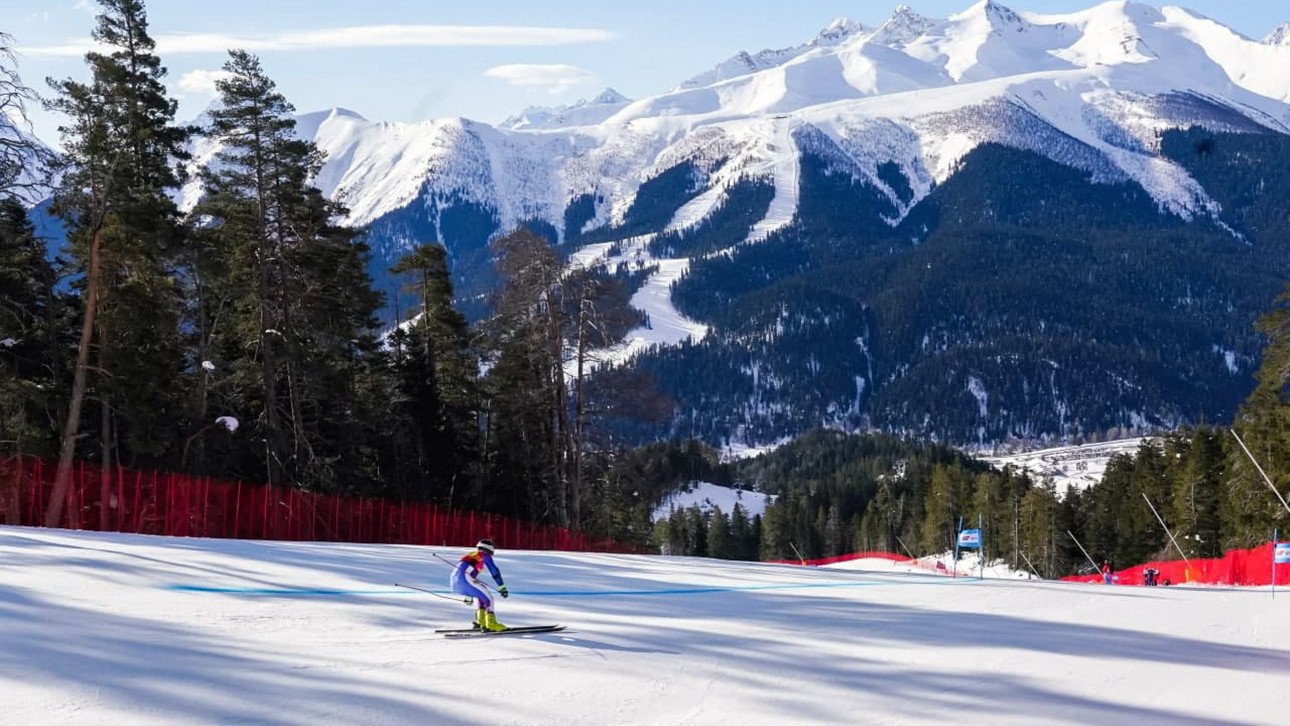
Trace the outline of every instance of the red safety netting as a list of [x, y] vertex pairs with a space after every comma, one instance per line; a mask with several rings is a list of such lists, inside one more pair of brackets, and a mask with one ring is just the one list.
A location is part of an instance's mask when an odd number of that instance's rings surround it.
[[[118, 467], [106, 470], [80, 462], [74, 467], [60, 526], [71, 529], [198, 537], [309, 541], [327, 541], [460, 546], [473, 544], [479, 537], [489, 537], [502, 549], [566, 550], [627, 553], [637, 550], [609, 539], [491, 514], [443, 508], [427, 503], [320, 494], [287, 487], [226, 481], [171, 473], [134, 471]], [[57, 465], [34, 457], [0, 458], [0, 523], [38, 526], [43, 524]]]
[[[1153, 567], [1158, 570], [1157, 584], [1162, 585], [1167, 581], [1173, 584], [1193, 583], [1198, 584], [1255, 586], [1272, 585], [1272, 559], [1273, 543], [1268, 543], [1255, 548], [1229, 551], [1222, 557], [1192, 559], [1189, 563], [1181, 560], [1146, 563], [1112, 573], [1114, 583], [1124, 585], [1144, 585], [1144, 570]], [[1277, 567], [1276, 586], [1290, 586], [1290, 565], [1281, 565]], [[1099, 574], [1063, 577], [1064, 581], [1102, 583], [1105, 579]]]

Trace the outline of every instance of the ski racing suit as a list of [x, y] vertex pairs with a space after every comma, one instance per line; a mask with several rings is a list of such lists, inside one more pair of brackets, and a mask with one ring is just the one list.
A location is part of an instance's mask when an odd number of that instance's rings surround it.
[[476, 549], [463, 556], [453, 571], [450, 581], [453, 592], [474, 598], [476, 607], [493, 612], [493, 601], [485, 587], [480, 584], [477, 579], [481, 569], [486, 568], [499, 588], [504, 584], [502, 576], [491, 555], [484, 551]]

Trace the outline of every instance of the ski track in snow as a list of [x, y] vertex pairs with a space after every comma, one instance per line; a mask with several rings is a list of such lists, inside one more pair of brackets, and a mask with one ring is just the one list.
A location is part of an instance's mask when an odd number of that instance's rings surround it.
[[[651, 274], [629, 300], [629, 305], [649, 315], [647, 324], [631, 329], [619, 344], [606, 349], [592, 350], [588, 356], [593, 370], [600, 365], [620, 363], [643, 351], [655, 346], [677, 345], [688, 339], [698, 343], [707, 335], [708, 326], [685, 316], [674, 305], [671, 299], [671, 285], [687, 272], [690, 262], [688, 258], [666, 259], [653, 258], [648, 251], [648, 244], [656, 236], [651, 234], [632, 238], [618, 242], [621, 251], [616, 257], [608, 254], [615, 243], [600, 243], [586, 246], [570, 257], [568, 267], [586, 267], [602, 265], [612, 269], [622, 262], [635, 269], [657, 266], [658, 270]], [[566, 373], [572, 375], [575, 371], [576, 361], [568, 361], [566, 365]]]
[[466, 624], [472, 613], [462, 603], [392, 586], [398, 581], [444, 592], [449, 569], [430, 554], [456, 558], [465, 548], [210, 540], [0, 527], [0, 708], [6, 723], [156, 725], [250, 723], [283, 726], [322, 724], [714, 724], [857, 723], [1282, 724], [1290, 699], [1283, 680], [1290, 663], [1289, 598], [1270, 599], [1266, 589], [1113, 587], [908, 574], [906, 565], [866, 560], [819, 568], [666, 557], [501, 550], [497, 559], [513, 595], [498, 605], [499, 619], [511, 625], [562, 623], [570, 628], [559, 633], [448, 640], [429, 631]]
[[774, 140], [769, 147], [774, 156], [765, 166], [774, 181], [774, 194], [765, 216], [752, 227], [746, 241], [752, 243], [763, 241], [772, 233], [788, 225], [796, 214], [799, 196], [800, 157], [792, 138], [793, 124], [787, 119], [782, 119], [774, 128]]

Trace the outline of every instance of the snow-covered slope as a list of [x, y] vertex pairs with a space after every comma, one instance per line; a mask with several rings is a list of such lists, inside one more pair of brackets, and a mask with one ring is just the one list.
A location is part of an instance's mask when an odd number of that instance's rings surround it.
[[741, 490], [706, 482], [692, 482], [665, 499], [654, 511], [653, 516], [655, 520], [665, 518], [674, 510], [686, 509], [695, 506], [706, 512], [710, 512], [717, 506], [727, 517], [732, 513], [736, 505], [740, 505], [749, 518], [764, 514], [767, 504], [774, 500], [772, 496], [749, 490]]
[[1116, 456], [1136, 454], [1142, 443], [1150, 439], [1131, 438], [1100, 443], [1066, 446], [993, 456], [981, 456], [982, 460], [1000, 469], [1011, 466], [1040, 480], [1051, 479], [1060, 495], [1073, 490], [1080, 491], [1100, 482], [1111, 459]]
[[677, 558], [501, 551], [498, 560], [512, 594], [497, 607], [501, 621], [514, 625], [560, 622], [570, 627], [561, 634], [446, 640], [429, 631], [468, 623], [471, 611], [458, 600], [394, 587], [398, 581], [445, 593], [448, 568], [430, 555], [459, 556], [462, 549], [159, 538], [0, 527], [0, 721], [17, 724], [371, 724], [757, 724], [950, 723], [1029, 724], [1280, 724], [1290, 706], [1284, 671], [1290, 666], [1290, 599], [1222, 588], [1131, 588], [964, 578]]

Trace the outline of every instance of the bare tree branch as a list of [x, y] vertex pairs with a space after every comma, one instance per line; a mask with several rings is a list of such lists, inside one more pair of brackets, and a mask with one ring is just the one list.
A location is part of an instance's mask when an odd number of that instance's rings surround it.
[[16, 196], [30, 203], [38, 201], [48, 193], [53, 157], [52, 152], [37, 140], [33, 134], [28, 113], [29, 104], [36, 105], [41, 101], [34, 91], [23, 83], [17, 69], [17, 60], [12, 48], [12, 37], [0, 31], [0, 197]]

